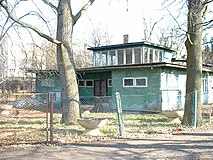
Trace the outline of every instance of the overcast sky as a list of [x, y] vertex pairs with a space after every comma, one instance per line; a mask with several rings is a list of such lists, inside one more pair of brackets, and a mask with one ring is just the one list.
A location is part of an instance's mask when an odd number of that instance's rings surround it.
[[[125, 34], [129, 34], [129, 40], [134, 42], [135, 41], [141, 41], [143, 38], [143, 17], [147, 19], [148, 23], [151, 22], [153, 25], [157, 20], [158, 22], [165, 14], [169, 14], [164, 10], [162, 10], [161, 0], [129, 0], [127, 4], [127, 0], [115, 0], [111, 1], [103, 0], [98, 0], [94, 2], [94, 3], [84, 16], [78, 21], [74, 29], [74, 39], [82, 39], [78, 36], [85, 36], [89, 37], [91, 35], [92, 27], [95, 28], [100, 25], [103, 29], [109, 32], [112, 36], [112, 43], [122, 43], [124, 33]], [[156, 29], [163, 24], [159, 22], [159, 25], [156, 25]], [[168, 16], [167, 19], [168, 21]]]

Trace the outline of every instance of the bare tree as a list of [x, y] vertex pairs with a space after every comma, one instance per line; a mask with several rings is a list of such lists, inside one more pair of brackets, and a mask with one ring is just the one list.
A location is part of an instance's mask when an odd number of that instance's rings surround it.
[[155, 23], [152, 23], [152, 19], [150, 17], [149, 21], [145, 18], [143, 16], [143, 37], [144, 37], [143, 39], [149, 42], [151, 42], [154, 30], [156, 26], [157, 24], [158, 26], [158, 24], [162, 19], [163, 21], [164, 15], [163, 17], [159, 19], [160, 20], [153, 22]]
[[7, 54], [7, 47], [6, 43], [7, 39], [6, 41], [7, 38], [6, 37], [1, 40], [0, 41], [0, 85], [3, 93], [5, 90], [6, 74], [5, 72], [7, 68], [7, 57], [8, 59]]
[[34, 43], [32, 45], [31, 52], [32, 52], [30, 57], [26, 61], [30, 62], [31, 68], [34, 70], [57, 70], [56, 54], [56, 50], [54, 44], [50, 43], [46, 41], [45, 41], [39, 46]]
[[87, 48], [92, 47], [98, 47], [102, 45], [109, 45], [112, 41], [112, 37], [107, 30], [107, 28], [105, 28], [101, 25], [97, 25], [93, 30], [90, 37], [89, 36], [89, 40], [85, 40], [83, 43], [82, 41], [74, 44], [73, 47], [74, 55], [74, 59], [76, 66], [76, 68], [82, 68], [91, 67], [93, 62], [93, 57], [91, 52], [87, 50]]
[[212, 38], [208, 41], [206, 40], [204, 41], [203, 56], [203, 60], [204, 64], [211, 64], [212, 66], [213, 62], [213, 37], [210, 37]]
[[202, 74], [202, 39], [203, 27], [205, 15], [207, 11], [206, 8], [208, 8], [210, 1], [206, 0], [205, 1], [199, 0], [188, 0], [187, 3], [188, 10], [187, 27], [187, 32], [186, 34], [187, 38], [185, 43], [187, 51], [187, 72], [186, 89], [186, 93], [185, 106], [183, 122], [182, 123], [186, 125], [191, 125], [193, 124], [192, 119], [192, 113], [193, 115], [192, 106], [192, 101], [191, 97], [186, 97], [189, 95], [195, 90], [197, 90], [197, 108], [196, 112], [197, 116], [196, 122], [197, 126], [200, 126], [202, 122], [202, 118], [201, 114], [202, 108], [202, 102], [201, 97], [202, 93], [201, 86], [202, 80], [201, 82]]
[[[194, 90], [197, 90], [198, 95], [197, 96], [197, 108], [196, 112], [197, 116], [196, 122], [197, 126], [200, 126], [202, 121], [201, 113], [202, 105], [201, 96], [202, 92], [201, 88], [202, 68], [202, 38], [203, 28], [207, 29], [208, 28], [213, 25], [212, 24], [212, 19], [208, 19], [207, 20], [206, 15], [208, 12], [208, 7], [211, 2], [213, 2], [212, 0], [189, 0], [179, 1], [169, 0], [165, 0], [165, 2], [168, 2], [165, 8], [171, 7], [172, 5], [177, 5], [177, 3], [182, 2], [179, 12], [183, 12], [185, 10], [184, 7], [185, 3], [188, 11], [187, 16], [187, 25], [186, 30], [182, 28], [184, 28], [184, 23], [179, 23], [177, 18], [173, 16], [171, 12], [169, 12], [174, 21], [177, 25], [177, 29], [181, 30], [185, 36], [186, 38], [185, 45], [187, 52], [187, 69], [186, 90], [186, 94], [184, 112], [184, 117], [182, 123], [182, 124], [187, 125], [193, 125], [193, 120], [192, 113], [193, 115], [192, 104], [192, 94]], [[180, 15], [179, 13], [178, 18]], [[174, 10], [174, 6], [173, 7]]]
[[[74, 15], [72, 11], [72, 4], [70, 0], [63, 0], [55, 1], [55, 4], [49, 1], [45, 0], [40, 0], [49, 7], [49, 10], [52, 10], [57, 13], [57, 25], [56, 38], [46, 32], [46, 33], [42, 32], [42, 31], [31, 24], [27, 23], [21, 20], [28, 15], [36, 15], [38, 19], [39, 17], [46, 25], [47, 23], [41, 15], [40, 12], [30, 12], [21, 17], [17, 17], [14, 15], [13, 8], [10, 7], [12, 6], [9, 2], [11, 1], [1, 0], [0, 3], [1, 8], [5, 11], [5, 14], [10, 21], [17, 24], [21, 26], [32, 30], [40, 36], [57, 45], [57, 62], [61, 85], [62, 93], [62, 104], [63, 110], [61, 122], [67, 124], [72, 124], [77, 122], [77, 117], [78, 119], [80, 115], [79, 108], [79, 95], [77, 82], [76, 77], [74, 60], [73, 59], [72, 42], [72, 38], [73, 28], [76, 23], [86, 10], [92, 5], [95, 0], [88, 0], [88, 2], [84, 4], [80, 10]], [[23, 0], [19, 0], [15, 2], [21, 3]], [[39, 11], [39, 4], [37, 7]], [[31, 1], [37, 4], [37, 2]]]
[[106, 45], [110, 44], [112, 40], [112, 36], [110, 36], [107, 30], [108, 29], [103, 29], [104, 27], [100, 25], [101, 26], [97, 26], [95, 29], [94, 27], [90, 40], [89, 44], [93, 47], [98, 47], [102, 45]]
[[77, 43], [73, 45], [74, 57], [74, 59], [76, 67], [76, 68], [80, 69], [78, 68], [84, 68], [91, 67], [92, 65], [92, 59], [93, 61], [92, 57], [93, 57], [91, 52], [87, 50], [89, 49], [86, 48], [90, 47], [86, 44], [88, 43], [82, 42], [81, 43]]

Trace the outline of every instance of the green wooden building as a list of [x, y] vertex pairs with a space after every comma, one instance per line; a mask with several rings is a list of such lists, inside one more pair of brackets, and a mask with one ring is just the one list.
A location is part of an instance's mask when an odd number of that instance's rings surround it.
[[[186, 67], [184, 63], [173, 62], [175, 51], [169, 48], [143, 41], [142, 42], [128, 43], [89, 48], [93, 53], [93, 67], [80, 69], [77, 70], [77, 75], [79, 88], [79, 92], [82, 104], [97, 105], [95, 99], [99, 98], [101, 100], [105, 99], [105, 101], [100, 101], [108, 105], [103, 106], [110, 110], [115, 108], [115, 104], [114, 97], [116, 92], [119, 92], [121, 96], [123, 110], [132, 111], [157, 111], [173, 109], [180, 109], [184, 107], [185, 98], [191, 95], [185, 95], [186, 75]], [[37, 79], [36, 84], [37, 92], [55, 92], [55, 103], [59, 106], [61, 102], [59, 78], [59, 74], [48, 74], [43, 71], [37, 75]], [[202, 87], [203, 103], [213, 103], [213, 71], [211, 66], [204, 66], [203, 70]]]

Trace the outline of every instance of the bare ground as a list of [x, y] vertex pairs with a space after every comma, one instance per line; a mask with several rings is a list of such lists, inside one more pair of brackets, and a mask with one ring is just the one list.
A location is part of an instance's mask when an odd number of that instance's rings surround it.
[[0, 147], [0, 159], [9, 160], [35, 160], [69, 160], [73, 159], [80, 160], [94, 160], [98, 159], [103, 160], [116, 160], [135, 159], [133, 160], [142, 159], [176, 159], [180, 160], [184, 159], [188, 160], [201, 159], [213, 159], [213, 127], [206, 128], [202, 128], [185, 132], [176, 132], [179, 133], [175, 135], [171, 134], [156, 134], [144, 135], [139, 138], [132, 137], [119, 139], [97, 138], [92, 138], [92, 139], [79, 142], [59, 143], [52, 145], [46, 145], [42, 144], [36, 145], [25, 145], [3, 146]]

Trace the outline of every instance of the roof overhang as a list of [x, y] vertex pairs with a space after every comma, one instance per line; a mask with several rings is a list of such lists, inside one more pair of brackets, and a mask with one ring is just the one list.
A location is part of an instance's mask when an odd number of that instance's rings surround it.
[[[76, 69], [76, 72], [80, 72], [78, 73], [85, 72], [95, 72], [110, 71], [120, 69], [128, 69], [141, 68], [139, 69], [146, 68], [157, 68], [164, 67], [180, 69], [186, 70], [187, 69], [186, 65], [172, 63], [162, 62], [158, 62], [156, 63], [152, 63], [136, 64], [122, 65], [110, 66], [94, 67], [86, 68]], [[58, 74], [58, 71], [56, 70], [28, 70], [28, 72], [35, 73], [39, 73], [43, 74], [47, 73], [52, 73], [54, 72]], [[201, 69], [205, 72], [212, 72], [213, 74], [213, 66], [203, 65], [203, 69]]]
[[162, 49], [170, 52], [174, 52], [176, 51], [168, 47], [152, 43], [144, 41], [142, 41], [140, 42], [126, 43], [113, 45], [109, 45], [97, 47], [92, 47], [87, 49], [89, 50], [96, 51], [109, 50], [118, 49], [129, 48], [138, 47], [147, 46], [159, 49]]

